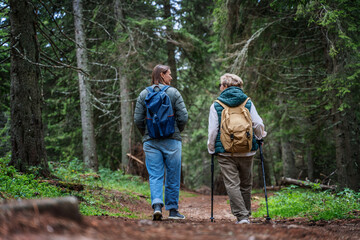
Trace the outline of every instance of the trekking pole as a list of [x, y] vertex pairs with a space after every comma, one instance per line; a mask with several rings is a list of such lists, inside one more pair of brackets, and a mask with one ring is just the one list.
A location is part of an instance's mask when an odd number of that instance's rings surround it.
[[266, 220], [269, 221], [272, 219], [269, 217], [268, 202], [267, 197], [266, 182], [264, 166], [264, 160], [263, 156], [262, 147], [263, 140], [261, 139], [262, 140], [257, 140], [257, 142], [259, 146], [261, 162], [263, 175], [264, 186], [265, 194], [266, 205], [267, 213]]
[[213, 211], [213, 196], [214, 184], [213, 180], [214, 176], [214, 154], [212, 154], [211, 157], [211, 218], [210, 216], [211, 222], [214, 222]]

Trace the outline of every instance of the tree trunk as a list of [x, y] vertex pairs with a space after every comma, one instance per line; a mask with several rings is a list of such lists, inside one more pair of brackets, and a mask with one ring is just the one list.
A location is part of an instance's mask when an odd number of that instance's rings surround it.
[[359, 126], [355, 113], [355, 109], [357, 108], [352, 108], [351, 111], [348, 111], [349, 117], [348, 121], [349, 121], [350, 146], [351, 152], [351, 158], [353, 162], [354, 169], [353, 169], [355, 174], [353, 177], [352, 182], [354, 183], [354, 187], [351, 188], [355, 190], [360, 190], [360, 140], [359, 136], [360, 132], [360, 124]]
[[[171, 70], [172, 76], [173, 79], [171, 84], [173, 87], [177, 87], [177, 71], [175, 53], [176, 49], [175, 45], [168, 40], [166, 44], [168, 56], [168, 64]], [[171, 16], [171, 5], [170, 0], [164, 0], [164, 18], [170, 20]], [[168, 39], [173, 37], [173, 25], [171, 20], [166, 26], [166, 34], [168, 35]]]
[[314, 181], [314, 161], [312, 157], [312, 152], [310, 143], [308, 142], [309, 145], [307, 146], [306, 150], [307, 166], [307, 172], [308, 178], [310, 181]]
[[244, 23], [243, 19], [238, 19], [240, 18], [239, 13], [241, 1], [239, 0], [229, 0], [227, 1], [226, 2], [227, 12], [227, 16], [226, 31], [224, 31], [227, 35], [225, 39], [230, 43], [230, 44], [234, 42], [233, 40], [243, 32], [243, 30], [240, 25], [244, 25]]
[[[130, 148], [131, 144], [131, 129], [132, 125], [131, 102], [129, 94], [129, 83], [128, 79], [125, 74], [124, 67], [119, 67], [120, 81], [120, 87], [121, 97], [120, 95], [121, 103], [120, 105], [121, 109], [121, 164], [121, 168], [126, 172], [128, 172], [127, 166], [128, 168], [129, 160], [127, 154], [131, 152]], [[119, 24], [124, 21], [123, 16], [121, 5], [121, 0], [115, 0], [114, 8], [115, 12], [115, 17]], [[122, 50], [119, 46], [119, 55], [120, 57], [119, 62], [121, 66], [123, 61], [122, 56]]]
[[73, 0], [74, 21], [76, 46], [77, 65], [82, 71], [78, 72], [79, 83], [80, 101], [82, 132], [83, 153], [83, 157], [86, 167], [90, 168], [96, 171], [98, 170], [98, 161], [96, 149], [96, 145], [94, 128], [93, 119], [93, 114], [91, 102], [90, 87], [88, 80], [88, 59], [86, 49], [85, 34], [83, 26], [83, 18], [82, 11], [83, 9], [81, 0]]
[[334, 117], [335, 126], [334, 128], [335, 140], [336, 158], [337, 172], [339, 187], [342, 188], [348, 187], [357, 190], [356, 187], [359, 182], [356, 182], [358, 177], [357, 172], [356, 162], [351, 153], [349, 129], [347, 127], [347, 121], [345, 113], [343, 117], [341, 113], [336, 109], [334, 109], [335, 112]]
[[283, 164], [283, 173], [284, 177], [296, 178], [296, 170], [294, 154], [293, 153], [289, 138], [287, 136], [283, 136], [281, 139], [281, 156]]
[[9, 0], [10, 7], [11, 39], [11, 68], [10, 72], [11, 78], [11, 128], [12, 158], [10, 164], [15, 166], [20, 171], [27, 171], [29, 167], [34, 166], [40, 167], [40, 173], [44, 176], [48, 176], [49, 172], [48, 168], [46, 150], [45, 151], [43, 124], [42, 119], [42, 99], [39, 86], [39, 55], [39, 48], [36, 33], [36, 18], [33, 7], [27, 0]]
[[126, 167], [128, 166], [128, 158], [127, 153], [130, 153], [131, 139], [131, 133], [132, 119], [130, 102], [129, 95], [129, 88], [128, 90], [129, 85], [127, 77], [123, 74], [121, 78], [120, 77], [121, 99], [121, 145], [121, 151], [122, 155], [121, 159], [123, 168], [126, 172], [127, 171]]

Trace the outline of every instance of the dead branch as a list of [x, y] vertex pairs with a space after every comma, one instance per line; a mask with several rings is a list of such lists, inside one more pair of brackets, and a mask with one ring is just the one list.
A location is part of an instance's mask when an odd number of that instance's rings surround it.
[[132, 159], [143, 165], [145, 164], [139, 159], [129, 153], [127, 153], [127, 156], [131, 158], [129, 159]]

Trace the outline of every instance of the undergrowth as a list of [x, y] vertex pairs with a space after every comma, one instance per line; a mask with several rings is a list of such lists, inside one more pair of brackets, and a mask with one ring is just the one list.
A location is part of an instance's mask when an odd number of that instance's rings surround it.
[[64, 195], [64, 192], [60, 189], [46, 182], [42, 182], [38, 180], [34, 174], [23, 174], [18, 172], [13, 166], [9, 166], [8, 163], [10, 160], [9, 156], [5, 158], [0, 158], [0, 189], [1, 197], [7, 199], [24, 199], [44, 197], [56, 197]]
[[[17, 199], [50, 198], [64, 196], [76, 196], [79, 200], [80, 212], [84, 215], [99, 215], [120, 216], [130, 218], [142, 218], [141, 213], [134, 213], [123, 204], [125, 202], [133, 202], [144, 198], [150, 206], [150, 191], [148, 183], [142, 181], [140, 177], [126, 174], [119, 170], [115, 171], [105, 168], [100, 168], [97, 173], [90, 170], [86, 169], [81, 161], [76, 159], [75, 160], [49, 164], [52, 175], [58, 178], [55, 182], [48, 180], [39, 178], [36, 174], [35, 168], [33, 174], [26, 174], [18, 172], [13, 166], [8, 165], [10, 157], [0, 158], [0, 199]], [[355, 192], [349, 189], [345, 189], [339, 192], [333, 193], [329, 191], [320, 191], [316, 189], [301, 189], [296, 186], [291, 186], [275, 193], [268, 200], [269, 212], [271, 218], [281, 218], [306, 217], [313, 221], [322, 220], [340, 219], [349, 218], [359, 218], [360, 200], [360, 192]], [[265, 200], [263, 199], [260, 204], [260, 208], [252, 214], [255, 217], [261, 217], [266, 215], [266, 209]], [[189, 197], [189, 193], [180, 191], [180, 197]]]
[[[321, 191], [314, 189], [300, 189], [299, 187], [292, 185], [292, 186], [285, 188], [268, 198], [268, 204], [269, 214], [271, 218], [307, 217], [308, 219], [313, 221], [322, 220], [342, 219], [351, 218], [359, 218], [360, 200], [360, 192], [356, 192], [347, 188], [341, 191], [335, 193], [328, 191]], [[266, 203], [264, 198], [260, 204], [260, 208], [252, 215], [255, 217], [261, 217], [267, 215], [266, 210]]]
[[[22, 199], [49, 198], [65, 196], [76, 196], [79, 200], [79, 205], [81, 214], [89, 216], [94, 215], [99, 215], [120, 216], [130, 218], [140, 218], [139, 213], [133, 213], [125, 206], [120, 202], [124, 200], [133, 202], [143, 198], [150, 204], [150, 190], [147, 182], [143, 182], [139, 177], [125, 174], [121, 171], [111, 171], [110, 169], [102, 168], [96, 173], [90, 170], [86, 169], [81, 161], [76, 159], [67, 162], [53, 163], [49, 163], [51, 174], [59, 179], [55, 183], [38, 177], [33, 174], [26, 174], [18, 172], [13, 166], [8, 165], [10, 158], [9, 156], [4, 158], [0, 158], [0, 199]], [[80, 190], [70, 190], [73, 188], [79, 188], [80, 185]]]

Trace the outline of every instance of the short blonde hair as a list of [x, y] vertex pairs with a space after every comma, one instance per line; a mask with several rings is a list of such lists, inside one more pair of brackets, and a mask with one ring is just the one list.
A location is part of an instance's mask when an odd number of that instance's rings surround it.
[[220, 81], [221, 85], [227, 86], [228, 87], [235, 86], [241, 88], [243, 88], [243, 80], [238, 76], [234, 74], [226, 73], [220, 77]]

